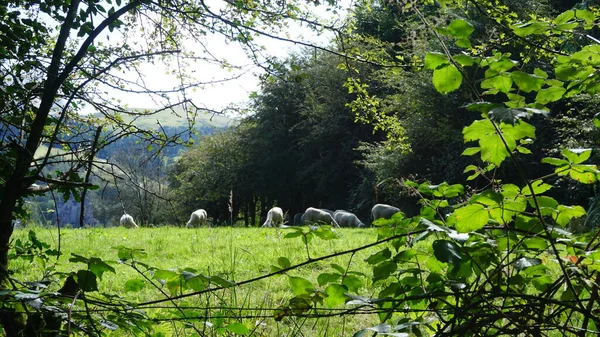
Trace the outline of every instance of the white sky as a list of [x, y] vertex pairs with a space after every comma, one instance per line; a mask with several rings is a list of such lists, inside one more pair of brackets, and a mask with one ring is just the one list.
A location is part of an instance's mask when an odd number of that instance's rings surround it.
[[[205, 45], [217, 58], [222, 57], [233, 65], [244, 67], [244, 71], [229, 72], [217, 65], [209, 64], [205, 62], [196, 62], [188, 72], [195, 72], [201, 82], [218, 81], [244, 73], [239, 78], [222, 83], [213, 85], [189, 94], [189, 98], [197, 105], [210, 109], [219, 111], [231, 105], [241, 104], [246, 101], [250, 93], [259, 90], [257, 76], [265, 71], [255, 66], [238, 43], [225, 43], [225, 37], [214, 35], [207, 35]], [[146, 77], [146, 83], [153, 88], [163, 88], [177, 85], [177, 81], [171, 76], [165, 74], [166, 68], [157, 63], [143, 65], [143, 71]], [[301, 27], [293, 22], [287, 32], [282, 32], [281, 36], [287, 33], [290, 39], [311, 43], [322, 46], [327, 46], [333, 37], [332, 33], [324, 34], [319, 36], [307, 27]], [[300, 47], [291, 43], [264, 37], [260, 37], [258, 42], [266, 47], [266, 54], [282, 58], [294, 51], [298, 51]], [[157, 108], [161, 104], [141, 95], [118, 93], [113, 94], [130, 108]], [[342, 20], [339, 16], [326, 11], [326, 7], [322, 6], [317, 11], [318, 15], [326, 20]]]

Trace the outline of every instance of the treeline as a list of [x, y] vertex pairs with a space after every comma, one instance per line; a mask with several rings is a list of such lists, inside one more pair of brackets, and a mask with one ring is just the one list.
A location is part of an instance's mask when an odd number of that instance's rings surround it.
[[[369, 211], [373, 204], [382, 202], [397, 205], [411, 216], [418, 212], [417, 197], [403, 187], [403, 179], [434, 184], [445, 182], [467, 184], [473, 193], [500, 182], [481, 177], [467, 181], [469, 174], [462, 171], [469, 165], [484, 169], [483, 163], [476, 158], [461, 155], [465, 149], [462, 129], [480, 116], [464, 107], [474, 98], [468, 88], [442, 96], [435, 90], [430, 71], [424, 68], [425, 51], [443, 50], [444, 36], [437, 40], [423, 22], [448, 23], [456, 17], [463, 17], [477, 27], [471, 38], [482, 45], [487, 44], [505, 53], [504, 57], [525, 52], [522, 43], [503, 41], [496, 25], [478, 7], [466, 8], [464, 12], [443, 12], [435, 6], [424, 7], [424, 20], [413, 11], [403, 11], [399, 5], [374, 1], [369, 8], [364, 6], [353, 9], [353, 39], [337, 44], [338, 51], [359, 50], [370, 58], [360, 62], [328, 53], [306, 50], [282, 60], [272, 72], [262, 78], [260, 93], [251, 98], [253, 113], [236, 126], [204, 138], [196, 147], [187, 150], [171, 171], [170, 181], [178, 214], [182, 218], [197, 208], [205, 208], [218, 224], [241, 219], [246, 226], [258, 225], [269, 207], [276, 205], [288, 211], [290, 217], [310, 206], [331, 209], [348, 209], [369, 223]], [[598, 98], [581, 95], [549, 105], [551, 110], [546, 117], [537, 116], [528, 121], [538, 128], [533, 156], [519, 158], [527, 176], [542, 176], [553, 171], [550, 167], [539, 165], [540, 158], [557, 154], [558, 148], [597, 147], [598, 133], [590, 117], [598, 108]], [[513, 11], [526, 18], [530, 15], [551, 16], [581, 3], [549, 1], [508, 1], [506, 13]], [[561, 202], [587, 205], [594, 194], [594, 187], [575, 184], [558, 176], [553, 182], [556, 187], [551, 194]], [[504, 183], [521, 180], [514, 163], [506, 162], [496, 171]], [[523, 71], [549, 70], [552, 59], [543, 57], [522, 66]], [[470, 83], [477, 83], [485, 78], [474, 70], [468, 74]], [[497, 89], [500, 83], [489, 83], [489, 94], [505, 95]], [[527, 92], [506, 92], [511, 99], [525, 98]]]
[[[193, 133], [183, 126], [165, 126], [161, 129], [166, 138], [177, 136], [180, 141], [171, 143], [165, 147], [159, 147], [137, 137], [122, 137], [101, 148], [96, 154], [97, 162], [90, 181], [96, 188], [88, 191], [84, 201], [81, 193], [75, 192], [63, 196], [50, 193], [28, 198], [26, 202], [31, 215], [31, 222], [45, 225], [79, 227], [81, 223], [81, 209], [84, 205], [83, 226], [108, 226], [117, 225], [119, 217], [125, 212], [134, 214], [139, 223], [146, 226], [151, 225], [173, 223], [175, 218], [174, 208], [169, 205], [167, 179], [168, 169], [175, 161], [177, 156], [181, 155], [190, 139], [196, 142], [202, 137], [214, 133], [218, 128], [207, 126], [197, 127]], [[58, 164], [53, 169], [67, 172], [69, 167]], [[106, 131], [100, 138], [108, 138], [111, 131]], [[104, 162], [116, 163], [113, 165], [103, 165]]]

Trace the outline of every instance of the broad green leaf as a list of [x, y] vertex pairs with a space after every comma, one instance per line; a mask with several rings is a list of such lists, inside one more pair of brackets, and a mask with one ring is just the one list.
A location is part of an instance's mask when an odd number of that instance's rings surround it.
[[174, 278], [178, 276], [178, 273], [172, 270], [155, 270], [153, 275], [153, 279], [168, 280]]
[[473, 33], [474, 29], [474, 27], [468, 22], [464, 20], [460, 19], [456, 19], [449, 24], [447, 28], [447, 32], [452, 36], [456, 38], [464, 38], [469, 36]]
[[357, 293], [360, 288], [363, 287], [363, 283], [360, 278], [354, 275], [347, 275], [343, 280], [342, 284], [348, 288], [348, 291], [352, 292]]
[[564, 94], [566, 93], [566, 89], [565, 89], [561, 87], [550, 87], [550, 88], [539, 90], [536, 96], [536, 102], [544, 105], [548, 103], [557, 101], [563, 98]]
[[366, 259], [365, 261], [372, 265], [374, 265], [386, 260], [389, 260], [391, 257], [391, 252], [389, 248], [385, 248], [385, 249], [373, 254]]
[[541, 180], [538, 180], [531, 182], [531, 188], [530, 190], [529, 186], [524, 186], [521, 192], [523, 195], [528, 196], [532, 195], [534, 193], [538, 196], [551, 189], [554, 186], [545, 183]]
[[600, 128], [600, 113], [597, 113], [594, 117], [593, 121], [594, 125], [596, 128]]
[[489, 216], [488, 212], [483, 205], [477, 204], [470, 204], [455, 210], [453, 215], [456, 220], [455, 226], [457, 231], [462, 233], [474, 231], [479, 230], [487, 224], [489, 220]]
[[289, 279], [290, 284], [295, 295], [300, 295], [310, 293], [312, 292], [314, 288], [311, 282], [303, 278], [290, 276]]
[[346, 298], [345, 294], [348, 290], [346, 286], [337, 284], [330, 284], [325, 290], [327, 296], [325, 300], [326, 305], [331, 308], [339, 306], [345, 303]]
[[316, 229], [316, 230], [312, 232], [318, 237], [323, 240], [331, 240], [338, 239], [339, 237], [337, 233], [334, 229], [329, 226], [320, 226], [320, 227]]
[[482, 119], [480, 120], [475, 120], [472, 124], [468, 126], [463, 129], [464, 141], [477, 141], [491, 134], [495, 134], [496, 130], [490, 121], [486, 119]]
[[77, 283], [81, 289], [85, 292], [94, 291], [98, 291], [96, 276], [95, 274], [87, 270], [78, 270], [77, 273]]
[[596, 16], [591, 12], [587, 10], [576, 9], [575, 14], [576, 18], [585, 20], [584, 30], [585, 29], [591, 29], [593, 26], [596, 19]]
[[102, 278], [103, 273], [108, 271], [114, 273], [115, 273], [115, 269], [102, 260], [98, 258], [94, 257], [91, 257], [88, 262], [88, 266], [89, 270], [93, 272], [98, 278]]
[[546, 157], [541, 160], [542, 163], [546, 163], [555, 166], [562, 166], [569, 165], [569, 163], [567, 160], [556, 158], [548, 157]]
[[290, 260], [286, 257], [279, 257], [277, 261], [278, 265], [282, 268], [288, 268], [292, 265], [291, 264]]
[[[474, 155], [480, 152], [480, 147], [469, 147], [464, 150], [461, 155], [470, 156]], [[466, 170], [465, 171], [466, 173]]]
[[518, 109], [504, 108], [497, 108], [490, 111], [489, 114], [490, 119], [497, 122], [503, 122], [513, 124], [518, 120], [525, 118], [529, 118], [531, 115], [527, 112], [523, 110]]
[[211, 276], [210, 278], [210, 282], [224, 288], [228, 288], [234, 286], [235, 286], [235, 282], [230, 281], [223, 278], [219, 276]]
[[547, 29], [548, 25], [546, 22], [533, 21], [523, 24], [513, 25], [510, 27], [517, 36], [523, 37], [534, 34], [541, 34]]
[[597, 176], [599, 172], [596, 165], [573, 165], [569, 171], [569, 176], [573, 179], [581, 183], [588, 184], [592, 184], [597, 182]]
[[449, 60], [447, 58], [445, 54], [434, 52], [430, 52], [426, 54], [425, 59], [425, 68], [428, 69], [435, 70], [438, 68], [449, 64]]
[[508, 93], [511, 91], [513, 80], [507, 73], [502, 73], [495, 76], [486, 79], [482, 81], [480, 85], [482, 89], [496, 89], [504, 93]]
[[317, 277], [317, 281], [319, 286], [323, 286], [329, 283], [337, 282], [341, 277], [341, 274], [335, 273], [322, 273]]
[[531, 258], [523, 257], [513, 262], [516, 269], [520, 270], [535, 266], [541, 264], [541, 259], [537, 258]]
[[433, 84], [437, 91], [444, 94], [454, 91], [459, 88], [462, 82], [462, 75], [458, 69], [453, 64], [449, 64], [438, 68], [433, 72]]
[[561, 24], [565, 23], [569, 21], [575, 17], [575, 11], [571, 10], [569, 10], [564, 12], [559, 15], [554, 19], [554, 23], [558, 25]]
[[474, 64], [475, 64], [476, 60], [474, 57], [464, 54], [457, 54], [459, 55], [454, 55], [453, 58], [457, 63], [464, 67], [471, 66]]
[[544, 250], [548, 248], [549, 244], [547, 240], [543, 238], [539, 237], [531, 237], [523, 240], [524, 245], [529, 249], [540, 250]]
[[487, 61], [489, 68], [485, 73], [486, 77], [491, 77], [503, 72], [510, 70], [518, 64], [518, 62], [510, 59], [510, 54], [508, 53], [505, 54], [498, 53], [484, 60], [484, 65]]
[[456, 243], [446, 240], [437, 240], [432, 243], [434, 255], [439, 262], [449, 263], [454, 265], [458, 265], [462, 262], [463, 258], [460, 252], [460, 247]]
[[528, 198], [528, 201], [531, 206], [531, 207], [535, 207], [535, 202], [536, 200], [540, 208], [542, 215], [546, 216], [555, 214], [558, 206], [559, 204], [555, 199], [547, 196], [537, 196], [534, 201], [533, 197]]
[[251, 334], [251, 332], [244, 324], [237, 322], [239, 323], [235, 323], [229, 324], [224, 328], [228, 331], [235, 334], [240, 335], [247, 335]]
[[[509, 156], [509, 153], [505, 146], [504, 142], [502, 140], [497, 134], [494, 134], [480, 140], [481, 152], [481, 158], [482, 160], [498, 166]], [[508, 144], [511, 150], [516, 147], [516, 143], [513, 142], [512, 144]]]
[[528, 93], [532, 91], [539, 91], [542, 87], [545, 81], [544, 78], [531, 74], [519, 71], [513, 71], [510, 75], [516, 85], [518, 86], [521, 91]]
[[145, 286], [145, 284], [143, 280], [139, 279], [131, 279], [125, 282], [125, 291], [130, 292], [130, 291], [135, 292], [142, 290]]
[[389, 276], [397, 270], [397, 265], [395, 262], [389, 261], [385, 261], [373, 267], [373, 282], [384, 279], [388, 278]]
[[586, 212], [584, 208], [580, 206], [572, 206], [558, 205], [557, 209], [559, 214], [553, 214], [553, 217], [557, 224], [563, 226], [567, 225], [572, 218], [580, 217], [586, 214]]
[[592, 149], [587, 148], [583, 148], [581, 149], [565, 149], [561, 150], [561, 154], [566, 158], [568, 159], [571, 164], [580, 164], [584, 162], [590, 158], [592, 151]]

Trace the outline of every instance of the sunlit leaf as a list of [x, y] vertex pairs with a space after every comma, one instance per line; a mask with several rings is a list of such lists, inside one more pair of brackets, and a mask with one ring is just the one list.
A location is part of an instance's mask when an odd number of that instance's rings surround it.
[[444, 94], [454, 91], [459, 88], [462, 82], [462, 75], [458, 69], [453, 64], [449, 64], [436, 69], [433, 74], [433, 84], [437, 91]]

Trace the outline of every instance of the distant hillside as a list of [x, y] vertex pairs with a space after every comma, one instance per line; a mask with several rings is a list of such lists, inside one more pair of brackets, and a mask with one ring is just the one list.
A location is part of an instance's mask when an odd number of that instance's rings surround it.
[[[135, 125], [141, 128], [152, 128], [158, 126], [157, 120], [164, 127], [187, 127], [186, 113], [184, 112], [182, 107], [175, 107], [171, 110], [167, 110], [156, 112], [158, 110], [156, 109], [133, 108], [129, 110], [136, 113], [144, 113], [144, 115], [123, 115], [124, 120], [128, 122], [133, 120], [135, 117]], [[211, 128], [226, 128], [236, 124], [237, 120], [221, 115], [211, 114], [200, 112], [196, 115], [195, 128], [202, 128], [206, 127]]]

